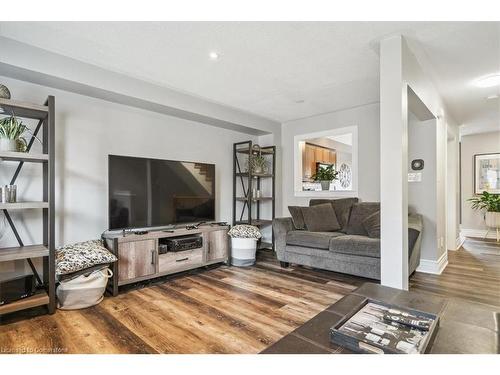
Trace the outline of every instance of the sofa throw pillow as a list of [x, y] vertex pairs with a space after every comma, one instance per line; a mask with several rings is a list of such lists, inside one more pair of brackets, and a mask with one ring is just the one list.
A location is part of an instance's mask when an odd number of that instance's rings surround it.
[[92, 240], [90, 241], [82, 242], [60, 247], [56, 249], [56, 275], [58, 276], [65, 275], [102, 264], [107, 264], [115, 262], [117, 258], [103, 246], [103, 242], [100, 240]]
[[308, 231], [315, 232], [325, 232], [336, 231], [340, 229], [340, 225], [339, 224], [334, 210], [331, 204], [327, 203], [328, 204], [324, 204], [311, 207], [302, 207], [302, 211], [304, 219], [305, 224]]
[[302, 207], [298, 206], [288, 206], [289, 211], [291, 215], [293, 224], [296, 230], [302, 230], [306, 229], [306, 228], [302, 211]]
[[356, 203], [358, 203], [358, 198], [341, 198], [339, 199], [311, 199], [309, 203], [310, 206], [313, 206], [326, 203], [330, 203], [333, 207], [336, 214], [337, 219], [341, 227], [341, 231], [345, 231], [346, 227], [348, 223], [352, 207]]
[[380, 238], [380, 211], [376, 211], [365, 218], [362, 223], [369, 237], [374, 238]]
[[368, 236], [367, 232], [363, 225], [363, 221], [370, 215], [380, 210], [380, 202], [362, 202], [360, 203], [354, 204], [350, 214], [349, 221], [345, 230], [345, 233], [349, 235], [361, 235]]

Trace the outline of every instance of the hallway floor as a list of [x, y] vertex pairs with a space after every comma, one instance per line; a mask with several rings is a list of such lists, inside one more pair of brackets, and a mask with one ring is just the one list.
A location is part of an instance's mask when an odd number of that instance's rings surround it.
[[448, 251], [448, 265], [441, 275], [433, 275], [416, 272], [410, 280], [410, 289], [428, 292], [442, 296], [449, 297], [455, 297], [473, 302], [481, 303], [493, 306], [500, 307], [500, 244], [494, 241], [468, 238], [460, 249], [456, 251]]

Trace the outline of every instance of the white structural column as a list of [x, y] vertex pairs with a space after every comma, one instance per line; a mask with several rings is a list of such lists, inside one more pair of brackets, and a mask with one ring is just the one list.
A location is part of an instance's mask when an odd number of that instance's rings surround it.
[[400, 35], [381, 40], [380, 47], [380, 136], [381, 148], [380, 169], [381, 191], [381, 284], [387, 286], [405, 290], [408, 290], [408, 242], [407, 238], [408, 218], [407, 177], [408, 151], [408, 116], [407, 112], [408, 100], [407, 84], [403, 80], [404, 75], [403, 68], [404, 59], [403, 46], [404, 41]]

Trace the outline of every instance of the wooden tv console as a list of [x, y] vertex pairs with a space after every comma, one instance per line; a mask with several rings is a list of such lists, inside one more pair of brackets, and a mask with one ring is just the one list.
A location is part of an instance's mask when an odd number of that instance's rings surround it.
[[[104, 239], [108, 249], [118, 257], [118, 261], [113, 264], [113, 276], [107, 286], [114, 297], [119, 293], [119, 287], [131, 283], [142, 281], [222, 262], [229, 263], [229, 241], [228, 236], [229, 226], [211, 225], [205, 225], [195, 229], [189, 230], [185, 228], [161, 231], [152, 231], [142, 235], [132, 233], [128, 233], [124, 236], [121, 234], [105, 235]], [[203, 240], [203, 247], [197, 249], [159, 254], [159, 245], [165, 238], [187, 236], [201, 236]]]

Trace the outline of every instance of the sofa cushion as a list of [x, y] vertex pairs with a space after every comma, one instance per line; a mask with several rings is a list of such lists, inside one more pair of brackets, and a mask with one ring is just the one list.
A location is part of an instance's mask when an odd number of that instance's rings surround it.
[[380, 210], [380, 202], [361, 202], [353, 205], [350, 216], [349, 221], [346, 228], [345, 233], [349, 235], [361, 235], [368, 236], [367, 232], [363, 225], [363, 221], [370, 215]]
[[326, 203], [328, 204], [324, 204], [311, 207], [302, 207], [302, 212], [307, 230], [313, 232], [323, 232], [336, 231], [341, 228], [339, 224], [334, 210], [331, 204]]
[[331, 239], [330, 244], [329, 250], [333, 252], [360, 256], [376, 258], [380, 258], [380, 239], [376, 238], [371, 238], [366, 236], [354, 235], [344, 235]]
[[55, 250], [56, 266], [56, 275], [59, 276], [68, 274], [93, 267], [97, 265], [108, 264], [115, 262], [117, 259], [115, 255], [110, 252], [105, 248], [102, 240], [89, 240], [91, 241], [82, 242], [60, 247]]
[[374, 238], [380, 238], [380, 211], [376, 211], [364, 219], [362, 223], [364, 228], [366, 231], [369, 237]]
[[330, 240], [335, 237], [341, 236], [345, 235], [339, 232], [320, 232], [298, 231], [291, 231], [287, 233], [286, 241], [287, 245], [291, 245], [311, 248], [315, 248], [319, 249], [328, 250], [330, 245]]
[[347, 225], [351, 211], [353, 205], [358, 202], [358, 198], [342, 198], [338, 199], [311, 199], [309, 203], [310, 206], [313, 206], [321, 204], [330, 203], [333, 207], [337, 217], [337, 219], [341, 227], [341, 231], [344, 231]]
[[302, 207], [298, 206], [288, 206], [289, 211], [291, 215], [293, 224], [295, 228], [296, 229], [301, 230], [306, 229], [306, 228], [302, 211]]

